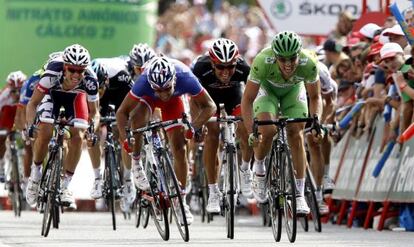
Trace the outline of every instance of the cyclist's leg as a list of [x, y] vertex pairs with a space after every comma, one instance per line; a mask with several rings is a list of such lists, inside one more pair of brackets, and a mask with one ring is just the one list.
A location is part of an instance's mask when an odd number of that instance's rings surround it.
[[[245, 126], [242, 122], [237, 123], [236, 135], [239, 140], [240, 148], [242, 157], [240, 167], [240, 177], [241, 191], [245, 197], [251, 197], [252, 195], [251, 182], [252, 184], [252, 172], [250, 168], [250, 163], [253, 153], [253, 149], [248, 144], [248, 135]], [[233, 109], [232, 115], [237, 116], [241, 116], [241, 109], [240, 104]]]
[[209, 197], [208, 204], [206, 210], [211, 213], [216, 213], [220, 212], [220, 193], [218, 185], [218, 180], [220, 168], [220, 164], [218, 161], [217, 150], [219, 145], [219, 141], [220, 129], [218, 123], [211, 122], [206, 124], [207, 128], [207, 134], [204, 140], [204, 146], [203, 159], [209, 187]]
[[[169, 141], [172, 154], [174, 158], [174, 169], [182, 190], [185, 190], [187, 181], [188, 167], [188, 161], [187, 161], [185, 140], [183, 131], [183, 127], [180, 125], [172, 125], [166, 129], [167, 136]], [[184, 106], [181, 97], [172, 97], [169, 101], [165, 102], [159, 102], [158, 105], [161, 111], [163, 121], [176, 119], [181, 118], [184, 111]], [[183, 197], [184, 209], [188, 224], [191, 224], [193, 220], [193, 216], [190, 211], [189, 207], [186, 203], [185, 196], [184, 194]]]
[[[14, 117], [16, 113], [16, 110], [17, 106], [15, 105], [6, 105], [1, 108], [0, 114], [1, 118], [0, 119], [0, 129], [2, 129], [11, 130], [13, 126], [14, 122]], [[7, 136], [0, 136], [0, 182], [4, 182], [5, 180], [5, 170], [4, 166], [5, 162], [4, 160], [4, 156], [6, 149], [5, 143], [6, 143]]]
[[[268, 154], [272, 146], [273, 138], [277, 131], [276, 127], [272, 125], [262, 125], [264, 126], [259, 126], [258, 130], [261, 135], [261, 142], [259, 142], [258, 146], [254, 148], [254, 155], [253, 176], [252, 187], [254, 196], [258, 202], [262, 202], [266, 201], [267, 197], [266, 187], [265, 182], [265, 158]], [[277, 114], [278, 110], [278, 98], [274, 95], [267, 92], [262, 88], [260, 88], [259, 93], [255, 100], [253, 104], [254, 116], [259, 120], [274, 120]]]
[[[45, 123], [40, 123], [37, 127], [36, 133], [36, 137], [33, 143], [33, 163], [31, 166], [31, 171], [26, 190], [26, 200], [30, 206], [34, 207], [36, 204], [40, 182], [42, 174], [42, 164], [47, 154], [48, 150], [48, 145], [53, 133], [53, 125]], [[53, 104], [49, 95], [46, 95], [43, 99], [37, 110], [39, 112], [41, 112], [41, 117], [52, 118]]]
[[[304, 197], [306, 158], [304, 143], [304, 136], [303, 131], [306, 123], [292, 123], [287, 125], [287, 136], [289, 145], [291, 149], [292, 159], [296, 174], [296, 183], [298, 191], [297, 202], [297, 210], [298, 214], [308, 214], [310, 210]], [[302, 82], [292, 87], [292, 89], [281, 99], [282, 114], [291, 118], [300, 118], [308, 116], [308, 111], [305, 87]]]
[[[145, 173], [141, 158], [141, 150], [143, 141], [142, 134], [136, 133], [138, 134], [134, 134], [135, 144], [134, 142], [133, 149], [132, 159], [133, 160], [129, 161], [129, 155], [123, 150], [124, 155], [122, 155], [124, 167], [124, 182], [127, 183], [131, 169], [132, 169], [133, 180], [136, 187], [140, 189], [145, 190], [149, 189], [149, 183]], [[136, 108], [130, 113], [130, 123], [132, 129], [143, 127], [150, 121], [152, 113], [155, 107], [155, 103], [152, 99], [148, 97], [144, 97], [138, 104]]]

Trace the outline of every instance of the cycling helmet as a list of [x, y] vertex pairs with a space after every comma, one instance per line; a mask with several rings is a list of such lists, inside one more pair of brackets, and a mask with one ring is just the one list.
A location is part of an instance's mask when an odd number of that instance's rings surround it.
[[176, 70], [175, 69], [174, 64], [170, 62], [167, 58], [163, 57], [156, 57], [151, 60], [151, 61], [149, 65], [147, 77], [148, 81], [153, 89], [158, 89], [171, 87], [175, 81]]
[[68, 64], [78, 66], [82, 66], [87, 67], [90, 63], [90, 55], [87, 49], [82, 46], [78, 44], [74, 44], [74, 45], [69, 46], [64, 50], [63, 55], [63, 60], [65, 64]]
[[235, 61], [238, 58], [239, 54], [238, 48], [236, 44], [231, 40], [223, 38], [222, 38], [215, 40], [209, 50], [209, 55], [211, 59], [214, 63], [231, 63]]
[[46, 70], [49, 63], [53, 62], [51, 61], [59, 60], [63, 58], [63, 51], [56, 51], [58, 52], [53, 52], [48, 55], [48, 59], [45, 64], [44, 64], [42, 68], [44, 69], [42, 70]]
[[155, 57], [156, 55], [155, 51], [150, 47], [146, 44], [140, 43], [139, 44], [135, 44], [129, 54], [131, 60], [133, 64], [141, 67], [148, 61]]
[[108, 73], [106, 68], [105, 68], [104, 64], [101, 63], [96, 60], [93, 60], [91, 64], [92, 70], [94, 71], [97, 76], [98, 81], [99, 85], [99, 88], [106, 84], [105, 83], [108, 77]]
[[24, 82], [27, 78], [27, 76], [21, 71], [13, 71], [15, 72], [11, 72], [7, 77], [7, 81], [8, 85], [17, 88], [21, 88]]
[[291, 57], [298, 54], [300, 51], [302, 47], [302, 43], [301, 39], [295, 32], [289, 31], [282, 31], [276, 34], [276, 35], [273, 39], [271, 45], [272, 49], [276, 55], [276, 56], [281, 57]]

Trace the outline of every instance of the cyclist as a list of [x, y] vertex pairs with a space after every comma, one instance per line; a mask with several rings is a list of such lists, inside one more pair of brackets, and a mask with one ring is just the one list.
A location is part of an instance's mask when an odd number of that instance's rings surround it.
[[[322, 110], [319, 81], [316, 57], [306, 50], [302, 49], [301, 38], [293, 31], [283, 31], [276, 34], [272, 41], [271, 46], [264, 49], [257, 55], [252, 64], [246, 87], [242, 99], [242, 114], [246, 128], [249, 133], [249, 143], [255, 146], [254, 151], [253, 181], [252, 186], [254, 196], [258, 202], [265, 202], [267, 198], [264, 161], [271, 148], [273, 138], [276, 133], [276, 127], [269, 125], [259, 127], [262, 139], [255, 137], [252, 132], [253, 116], [261, 120], [268, 120], [275, 119], [281, 111], [282, 116], [293, 118], [308, 117], [307, 92], [310, 100], [310, 114], [320, 117]], [[296, 183], [298, 191], [297, 201], [297, 211], [298, 215], [308, 214], [310, 210], [304, 197], [304, 183], [306, 160], [303, 135], [304, 123], [292, 123], [287, 126], [287, 135], [291, 150], [293, 163], [296, 171]], [[319, 125], [315, 120], [314, 125]]]
[[[26, 75], [21, 71], [16, 71], [9, 73], [6, 80], [7, 82], [6, 86], [0, 91], [0, 129], [12, 130], [17, 107], [17, 105], [19, 100], [20, 90], [23, 84], [26, 79]], [[5, 182], [5, 163], [4, 156], [6, 149], [5, 143], [7, 138], [6, 136], [0, 136], [0, 182]]]
[[[315, 142], [311, 135], [307, 135], [306, 139], [310, 156], [310, 160], [312, 173], [315, 177], [316, 187], [316, 196], [319, 206], [319, 210], [321, 214], [325, 214], [329, 213], [329, 209], [323, 199], [322, 189], [332, 191], [333, 187], [333, 183], [328, 174], [329, 172], [329, 159], [331, 147], [327, 134], [320, 142]], [[331, 77], [328, 69], [320, 60], [317, 65], [319, 73], [319, 77], [321, 88], [321, 94], [323, 107], [321, 123], [332, 124], [334, 121], [334, 112], [337, 93], [337, 84]], [[323, 57], [318, 56], [319, 60]]]
[[[128, 152], [132, 152], [126, 141], [125, 126], [126, 126], [129, 113], [133, 111], [141, 117], [131, 123], [131, 128], [137, 128], [145, 126], [149, 121], [154, 108], [157, 107], [161, 109], [162, 117], [162, 121], [181, 118], [184, 111], [181, 95], [189, 94], [197, 107], [197, 111], [192, 116], [192, 126], [199, 137], [203, 124], [215, 113], [216, 109], [213, 101], [209, 95], [200, 84], [195, 76], [187, 66], [177, 60], [161, 56], [153, 58], [144, 72], [135, 83], [132, 89], [121, 105], [116, 115], [120, 138]], [[185, 142], [183, 130], [181, 126], [177, 125], [166, 129], [169, 142], [174, 160], [174, 165], [177, 176], [183, 190], [186, 185], [188, 166], [186, 157]], [[140, 153], [142, 145], [142, 135], [135, 135], [135, 143], [132, 156], [133, 160], [133, 177], [135, 185], [142, 190], [147, 190], [149, 186], [140, 157]], [[184, 199], [185, 216], [189, 225], [193, 221], [193, 217]]]
[[[52, 61], [62, 61], [62, 51], [50, 53], [49, 58], [42, 68], [33, 73], [33, 74], [29, 79], [25, 81], [21, 89], [20, 94], [20, 98], [17, 110], [16, 109], [15, 126], [16, 130], [22, 130], [24, 134], [26, 131], [26, 106], [30, 99], [33, 93], [34, 89], [37, 85], [48, 64]], [[25, 154], [23, 158], [23, 165], [24, 167], [22, 189], [25, 194], [27, 185], [28, 179], [30, 175], [31, 168], [30, 167], [33, 161], [32, 146], [30, 141], [25, 141], [24, 146], [25, 150]], [[22, 135], [25, 137], [25, 134]]]
[[[57, 61], [49, 63], [45, 72], [42, 76], [27, 106], [26, 118], [28, 129], [28, 134], [31, 139], [35, 137], [33, 148], [33, 158], [34, 162], [26, 191], [26, 199], [30, 206], [35, 206], [39, 188], [39, 184], [42, 173], [42, 163], [48, 152], [48, 144], [52, 136], [53, 128], [51, 124], [43, 123], [35, 127], [35, 120], [37, 113], [42, 117], [56, 118], [61, 107], [65, 107], [65, 118], [73, 122], [77, 121], [85, 123], [92, 120], [96, 125], [99, 121], [99, 117], [98, 106], [99, 102], [98, 91], [98, 84], [95, 73], [86, 67], [90, 64], [90, 56], [88, 50], [79, 44], [74, 44], [64, 49], [63, 56], [63, 62]], [[68, 190], [68, 187], [80, 158], [84, 131], [76, 128], [70, 128], [71, 137], [68, 144], [68, 152], [63, 162], [65, 173], [62, 179], [61, 186], [62, 193], [61, 200], [64, 204], [68, 204], [75, 209], [76, 207], [72, 192]]]
[[[199, 57], [196, 61], [193, 67], [193, 72], [198, 78], [203, 86], [211, 96], [215, 103], [218, 110], [219, 103], [224, 103], [226, 111], [228, 115], [241, 116], [240, 104], [247, 77], [249, 73], [250, 67], [239, 54], [238, 47], [232, 40], [221, 38], [213, 42], [208, 54]], [[219, 144], [219, 137], [220, 131], [218, 123], [207, 123], [206, 126], [208, 130], [204, 143], [204, 147], [203, 158], [206, 170], [209, 187], [209, 198], [206, 210], [211, 213], [216, 213], [220, 212], [220, 192], [218, 186], [218, 179], [219, 167], [216, 162], [218, 160], [217, 151]], [[252, 155], [252, 151], [247, 142], [248, 137], [247, 132], [243, 124], [238, 124], [237, 129], [237, 134], [240, 139], [240, 145], [242, 156], [242, 162], [240, 171], [241, 183], [241, 192], [247, 197], [251, 197], [252, 193], [251, 189], [252, 173], [250, 169], [250, 160]]]
[[[140, 43], [133, 46], [129, 54], [129, 60], [126, 62], [122, 59], [118, 57], [110, 58], [101, 58], [95, 59], [92, 63], [92, 67], [97, 75], [100, 86], [100, 115], [105, 117], [108, 113], [110, 103], [115, 106], [115, 111], [117, 111], [123, 100], [133, 86], [132, 76], [139, 76], [143, 70], [145, 64], [156, 55], [152, 48], [145, 44]], [[134, 202], [136, 194], [136, 190], [131, 181], [131, 161], [129, 155], [123, 150], [121, 154], [124, 166], [123, 173], [124, 184], [122, 194], [123, 196], [121, 200], [120, 207], [123, 212], [129, 212], [130, 205]], [[95, 181], [91, 193], [92, 198], [97, 199], [101, 197], [103, 184], [100, 166], [101, 149], [97, 145], [88, 150], [91, 158], [95, 176]], [[115, 127], [113, 130], [117, 137], [117, 130]], [[137, 114], [130, 117], [139, 117]]]

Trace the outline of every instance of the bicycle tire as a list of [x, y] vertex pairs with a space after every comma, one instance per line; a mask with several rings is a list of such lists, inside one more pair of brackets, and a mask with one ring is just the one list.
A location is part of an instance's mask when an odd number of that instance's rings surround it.
[[225, 191], [225, 198], [226, 196], [225, 205], [225, 214], [227, 234], [227, 238], [234, 239], [234, 223], [235, 201], [235, 193], [236, 195], [235, 188], [234, 174], [235, 152], [235, 147], [230, 145], [226, 147], [227, 164], [226, 181], [228, 187]]
[[273, 149], [271, 155], [268, 160], [267, 171], [267, 177], [268, 197], [268, 204], [267, 209], [270, 216], [270, 223], [272, 230], [273, 236], [276, 242], [279, 242], [281, 239], [282, 228], [283, 202], [283, 198], [281, 195], [281, 183], [282, 179], [279, 177], [280, 171], [280, 162], [276, 152]]
[[46, 200], [43, 214], [42, 231], [42, 236], [47, 237], [49, 233], [52, 219], [56, 213], [56, 209], [55, 207], [57, 195], [59, 188], [57, 187], [58, 181], [60, 178], [60, 174], [59, 169], [61, 164], [59, 159], [60, 157], [59, 153], [62, 151], [52, 152], [51, 156], [50, 165], [50, 174], [46, 178], [46, 191], [43, 193], [46, 193]]
[[111, 212], [112, 223], [112, 227], [115, 232], [116, 228], [116, 223], [115, 208], [115, 204], [114, 183], [114, 177], [113, 170], [115, 159], [113, 149], [109, 146], [106, 152], [105, 159], [105, 169], [104, 173], [106, 188], [105, 187], [106, 193], [106, 197], [105, 199], [108, 207]]
[[[318, 203], [316, 197], [316, 191], [312, 173], [310, 172], [309, 167], [307, 167], [306, 172], [305, 188], [309, 189], [308, 193], [305, 193], [305, 197], [307, 202], [310, 207], [310, 213], [309, 217], [311, 217], [313, 222], [315, 231], [318, 232], [322, 232], [321, 217], [320, 215]], [[306, 218], [308, 217], [303, 217]]]
[[[164, 151], [162, 156], [162, 160], [164, 165], [165, 173], [165, 178], [167, 183], [168, 197], [170, 201], [170, 207], [172, 215], [176, 223], [179, 232], [182, 238], [185, 242], [189, 242], [189, 234], [187, 218], [185, 216], [184, 204], [183, 199], [181, 195], [181, 189], [170, 159], [167, 153]], [[177, 211], [180, 210], [182, 216], [181, 222], [178, 218]]]
[[15, 216], [19, 217], [21, 216], [22, 206], [23, 197], [22, 190], [20, 186], [20, 175], [19, 171], [18, 162], [17, 152], [16, 150], [12, 150], [11, 161], [12, 161], [11, 182], [13, 187], [12, 200], [12, 205]]
[[282, 152], [280, 157], [281, 159], [282, 170], [281, 174], [282, 182], [282, 188], [281, 188], [284, 193], [284, 212], [285, 226], [288, 238], [291, 243], [295, 242], [297, 230], [296, 200], [296, 184], [290, 150], [286, 143], [282, 147]]
[[[163, 182], [158, 181], [158, 179], [155, 174], [151, 173], [150, 188], [151, 194], [154, 199], [150, 202], [151, 206], [149, 209], [149, 213], [151, 214], [157, 229], [157, 230], [164, 241], [170, 240], [169, 239], [170, 232], [169, 228], [168, 215], [166, 202], [164, 198], [164, 192], [159, 191], [159, 188], [161, 188], [160, 184], [165, 184], [165, 181]], [[160, 179], [164, 179], [164, 175], [161, 175]]]

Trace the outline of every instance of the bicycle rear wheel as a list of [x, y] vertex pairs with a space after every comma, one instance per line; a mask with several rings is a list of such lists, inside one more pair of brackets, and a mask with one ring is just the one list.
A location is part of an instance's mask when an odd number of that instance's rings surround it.
[[280, 153], [281, 163], [280, 161], [281, 167], [281, 189], [284, 194], [284, 214], [285, 226], [289, 241], [294, 242], [296, 238], [297, 225], [296, 204], [296, 183], [294, 174], [294, 170], [291, 158], [291, 154], [289, 149], [286, 144], [283, 148], [284, 152]]
[[[308, 166], [306, 170], [305, 191], [305, 197], [308, 204], [310, 208], [310, 213], [309, 218], [310, 216], [314, 224], [314, 227], [315, 231], [320, 232], [322, 231], [321, 218], [318, 203], [316, 197], [316, 190], [314, 181], [313, 176], [311, 172]], [[302, 218], [306, 218], [308, 217], [304, 217]]]
[[[182, 238], [185, 242], [189, 242], [189, 235], [188, 224], [187, 219], [185, 213], [183, 199], [181, 193], [181, 189], [179, 185], [178, 180], [172, 166], [171, 161], [167, 153], [163, 152], [162, 160], [164, 165], [165, 172], [165, 176], [167, 184], [168, 195], [170, 202], [170, 209], [173, 217], [175, 221], [179, 232]], [[178, 218], [181, 216], [181, 219]]]
[[231, 146], [227, 146], [226, 151], [227, 161], [226, 165], [227, 170], [226, 171], [225, 202], [225, 214], [227, 234], [227, 238], [234, 239], [234, 222], [235, 202], [235, 196], [236, 192], [235, 191], [234, 168], [236, 159], [235, 156], [236, 155], [235, 151], [235, 147]]
[[106, 152], [105, 159], [105, 168], [104, 175], [105, 187], [104, 185], [105, 191], [105, 198], [107, 205], [111, 212], [113, 230], [116, 230], [116, 224], [115, 207], [115, 203], [114, 182], [114, 176], [115, 158], [113, 149], [109, 146]]

